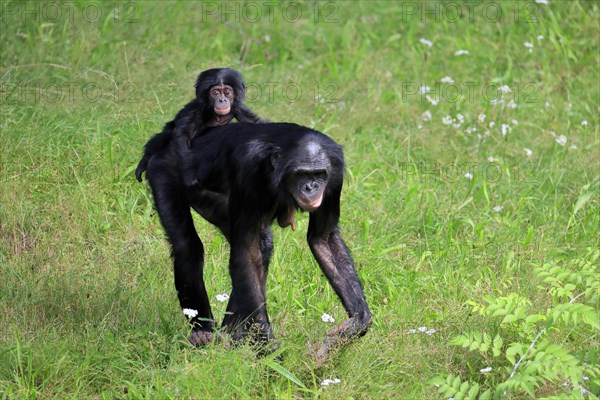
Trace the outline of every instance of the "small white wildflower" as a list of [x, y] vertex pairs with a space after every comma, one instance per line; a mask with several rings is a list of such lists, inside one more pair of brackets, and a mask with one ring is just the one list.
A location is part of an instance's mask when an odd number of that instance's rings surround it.
[[556, 141], [559, 145], [564, 146], [567, 144], [567, 137], [563, 135], [561, 135], [555, 138]]
[[420, 86], [419, 90], [419, 94], [422, 95], [430, 92], [431, 90], [432, 89], [428, 86], [422, 83]]
[[328, 322], [332, 323], [335, 322], [335, 319], [330, 315], [324, 312], [321, 318], [323, 322]]
[[413, 334], [417, 333], [417, 330], [415, 329], [409, 329], [411, 330], [407, 331], [407, 334]]
[[488, 162], [492, 163], [497, 161], [498, 160], [494, 157], [493, 156], [489, 156], [487, 159]]
[[464, 121], [464, 116], [461, 114], [457, 114], [457, 116], [456, 117], [458, 121], [462, 124]]
[[573, 149], [577, 149], [577, 146], [574, 144], [569, 147], [569, 148], [575, 150]]
[[422, 333], [427, 331], [429, 329], [425, 326], [424, 326], [417, 328], [419, 332], [421, 332]]
[[453, 121], [452, 117], [448, 116], [446, 116], [442, 118], [442, 123], [445, 125], [451, 125]]
[[191, 319], [197, 316], [198, 315], [198, 311], [194, 309], [184, 308], [182, 311], [185, 316], [189, 319]]
[[468, 172], [466, 173], [465, 173], [464, 177], [469, 180], [472, 180], [473, 178], [473, 177], [472, 173]]
[[488, 130], [487, 129], [484, 133], [484, 137], [489, 137], [491, 134], [492, 133]]
[[588, 381], [589, 381], [590, 378], [587, 376], [583, 376], [583, 380]]
[[532, 150], [528, 148], [524, 148], [524, 150], [526, 153], [527, 157], [531, 157], [533, 153], [533, 151]]
[[540, 41], [544, 39], [544, 36], [542, 35], [538, 35], [537, 38], [538, 41]]
[[424, 38], [421, 38], [420, 37], [419, 42], [429, 47], [432, 47], [433, 43], [430, 41]]
[[484, 123], [486, 118], [486, 115], [482, 113], [480, 113], [477, 118], [478, 118], [479, 122]]
[[553, 131], [549, 131], [549, 134], [554, 138], [558, 137], [557, 136], [555, 132]]
[[472, 134], [472, 133], [476, 132], [477, 128], [476, 126], [471, 126], [466, 129], [466, 133], [468, 134]]
[[229, 299], [229, 295], [225, 293], [226, 294], [220, 294], [216, 295], [216, 297], [217, 301], [222, 302], [224, 302], [228, 300]]
[[337, 378], [333, 378], [335, 379], [326, 379], [321, 382], [321, 386], [328, 386], [331, 384], [336, 384], [341, 382], [341, 380]]
[[443, 83], [451, 84], [455, 82], [450, 76], [446, 76], [444, 77], [439, 81]]
[[436, 106], [438, 104], [438, 100], [437, 100], [433, 98], [427, 94], [426, 97], [426, 98], [432, 105]]
[[418, 123], [417, 127], [419, 130], [423, 128], [423, 125], [419, 124]]
[[545, 103], [545, 107], [546, 109], [550, 108], [550, 104], [549, 101], [546, 101]]
[[514, 119], [512, 119], [511, 122], [513, 125], [517, 125], [519, 124], [518, 120]]
[[543, 4], [548, 5], [548, 0], [536, 0], [534, 1], [538, 4]]
[[454, 54], [454, 56], [457, 56], [469, 54], [469, 51], [468, 50], [464, 50], [460, 49], [462, 50], [457, 50]]
[[270, 35], [266, 34], [264, 37], [265, 42], [270, 42], [271, 38], [270, 39]]
[[512, 128], [507, 124], [502, 124], [501, 127], [502, 136], [505, 136], [510, 132]]
[[436, 331], [435, 329], [434, 329], [430, 329], [425, 332], [428, 335], [432, 335], [437, 332]]
[[530, 49], [531, 49], [535, 46], [531, 43], [526, 41], [526, 42], [523, 43], [525, 47], [529, 48]]
[[512, 92], [512, 91], [509, 86], [505, 85], [503, 85], [499, 87], [499, 91], [500, 90], [502, 94], [506, 94]]
[[498, 213], [502, 211], [503, 211], [503, 206], [494, 206], [492, 209], [493, 211]]
[[492, 367], [489, 367], [481, 369], [480, 370], [481, 373], [486, 373], [491, 371], [492, 369]]
[[489, 127], [490, 129], [494, 127], [495, 126], [495, 122], [494, 121], [490, 121], [489, 123]]
[[584, 120], [581, 122], [581, 126], [588, 126], [588, 124], [587, 120]]
[[422, 113], [421, 118], [424, 121], [431, 121], [432, 119], [432, 115], [430, 111], [428, 110], [426, 110], [426, 111]]
[[492, 99], [490, 100], [490, 104], [495, 105], [502, 104], [504, 103], [503, 99], [499, 98], [497, 99]]
[[512, 98], [508, 103], [507, 106], [510, 108], [515, 109], [517, 108], [517, 104]]

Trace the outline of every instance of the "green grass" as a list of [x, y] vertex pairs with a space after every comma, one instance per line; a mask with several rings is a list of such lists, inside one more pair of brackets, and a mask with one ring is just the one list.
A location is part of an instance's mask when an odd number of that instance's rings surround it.
[[[492, 387], [503, 379], [501, 373], [480, 374], [485, 362], [448, 342], [454, 337], [479, 328], [494, 329], [494, 321], [471, 311], [488, 296], [522, 295], [542, 312], [554, 301], [537, 288], [545, 284], [535, 268], [545, 263], [567, 266], [599, 245], [599, 7], [597, 2], [550, 0], [548, 5], [525, 2], [496, 2], [502, 13], [458, 3], [464, 19], [458, 21], [444, 3], [376, 1], [303, 3], [299, 21], [287, 2], [269, 9], [260, 2], [237, 3], [201, 2], [59, 3], [60, 16], [44, 2], [3, 2], [0, 59], [0, 398], [123, 398], [351, 398], [428, 399], [440, 396], [430, 379], [451, 374]], [[218, 344], [195, 350], [185, 342], [188, 329], [178, 307], [167, 246], [146, 185], [137, 183], [132, 175], [145, 142], [192, 97], [194, 77], [205, 68], [228, 66], [241, 70], [249, 85], [249, 105], [264, 118], [313, 126], [343, 144], [347, 161], [347, 179], [342, 200], [342, 230], [356, 263], [374, 319], [371, 331], [316, 369], [305, 342], [318, 340], [332, 325], [320, 321], [324, 311], [343, 321], [345, 312], [305, 246], [306, 216], [297, 218], [298, 231], [275, 229], [275, 250], [268, 284], [269, 310], [285, 359], [257, 359], [249, 347], [226, 349]], [[600, 396], [598, 329], [577, 321], [549, 329], [548, 335], [592, 369], [583, 387]], [[226, 306], [214, 297], [229, 290], [227, 243], [206, 222], [196, 219], [207, 253], [205, 277], [216, 317], [221, 320]], [[456, 100], [444, 95], [436, 106], [415, 91], [422, 82], [441, 95], [434, 85], [448, 75], [463, 94]], [[563, 379], [546, 380], [536, 388], [535, 397], [572, 395]], [[598, 280], [591, 283], [592, 295], [578, 298], [598, 311]], [[229, 6], [234, 10], [226, 23], [208, 13]], [[432, 335], [408, 333], [422, 325], [437, 331]], [[500, 85], [513, 89], [493, 105]], [[527, 392], [517, 390], [504, 398], [524, 398]], [[507, 338], [526, 334], [512, 327]], [[320, 386], [327, 379], [339, 378], [341, 383]], [[566, 145], [560, 145], [553, 135], [567, 137]], [[424, 122], [422, 114], [428, 110], [433, 120]], [[419, 41], [422, 37], [434, 43], [431, 48]], [[441, 122], [449, 115], [457, 126]], [[504, 137], [502, 124], [512, 128]], [[462, 48], [470, 54], [454, 56]], [[505, 357], [503, 367], [513, 369]]]

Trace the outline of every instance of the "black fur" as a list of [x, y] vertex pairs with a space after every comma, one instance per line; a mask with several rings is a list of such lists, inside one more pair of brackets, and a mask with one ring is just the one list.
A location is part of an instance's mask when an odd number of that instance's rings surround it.
[[343, 180], [344, 162], [341, 147], [324, 134], [295, 124], [258, 124], [238, 123], [209, 129], [202, 135], [192, 140], [189, 160], [197, 185], [189, 186], [184, 183], [178, 166], [180, 154], [171, 146], [155, 154], [150, 160], [147, 173], [157, 210], [171, 246], [175, 272], [175, 283], [181, 307], [197, 311], [197, 315], [190, 319], [193, 329], [190, 339], [195, 344], [207, 343], [212, 337], [214, 322], [205, 286], [202, 278], [204, 253], [203, 245], [194, 227], [190, 206], [221, 230], [231, 245], [229, 268], [232, 281], [232, 291], [223, 324], [237, 340], [249, 335], [260, 340], [268, 340], [273, 338], [266, 306], [266, 279], [273, 246], [270, 224], [276, 219], [281, 227], [293, 226], [294, 211], [309, 211], [308, 244], [319, 265], [346, 309], [349, 319], [331, 331], [319, 351], [323, 357], [332, 346], [365, 333], [371, 324], [371, 315], [350, 255], [339, 232], [340, 198]]
[[[199, 74], [195, 86], [196, 98], [187, 104], [178, 112], [173, 120], [166, 123], [162, 131], [150, 139], [145, 146], [144, 154], [136, 169], [135, 174], [138, 181], [142, 182], [142, 175], [147, 168], [148, 163], [151, 157], [158, 152], [168, 147], [172, 140], [176, 140], [178, 152], [186, 153], [189, 148], [189, 143], [195, 136], [200, 135], [205, 128], [229, 123], [233, 118], [241, 122], [248, 122], [255, 123], [268, 121], [261, 119], [244, 104], [245, 93], [246, 89], [244, 79], [238, 71], [227, 68], [208, 69]], [[217, 116], [214, 110], [214, 100], [210, 95], [211, 88], [221, 85], [227, 85], [233, 88], [234, 94], [230, 113], [225, 116]], [[187, 164], [183, 164], [182, 169], [187, 176], [186, 183], [193, 183], [193, 178], [190, 177], [191, 172], [186, 170]]]

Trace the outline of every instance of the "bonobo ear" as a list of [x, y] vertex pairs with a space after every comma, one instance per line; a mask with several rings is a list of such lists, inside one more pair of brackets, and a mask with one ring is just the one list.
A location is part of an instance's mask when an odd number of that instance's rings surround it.
[[275, 146], [274, 146], [272, 151], [271, 158], [271, 163], [274, 169], [277, 168], [277, 167], [282, 156], [281, 151], [281, 149]]

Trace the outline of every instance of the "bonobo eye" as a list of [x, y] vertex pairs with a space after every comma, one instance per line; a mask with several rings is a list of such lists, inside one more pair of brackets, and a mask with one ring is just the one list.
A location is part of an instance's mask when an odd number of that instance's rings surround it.
[[225, 87], [224, 92], [223, 92], [226, 97], [231, 98], [233, 97], [233, 90], [230, 88], [226, 88]]
[[215, 98], [220, 96], [220, 90], [218, 88], [214, 88], [210, 90], [211, 97]]

